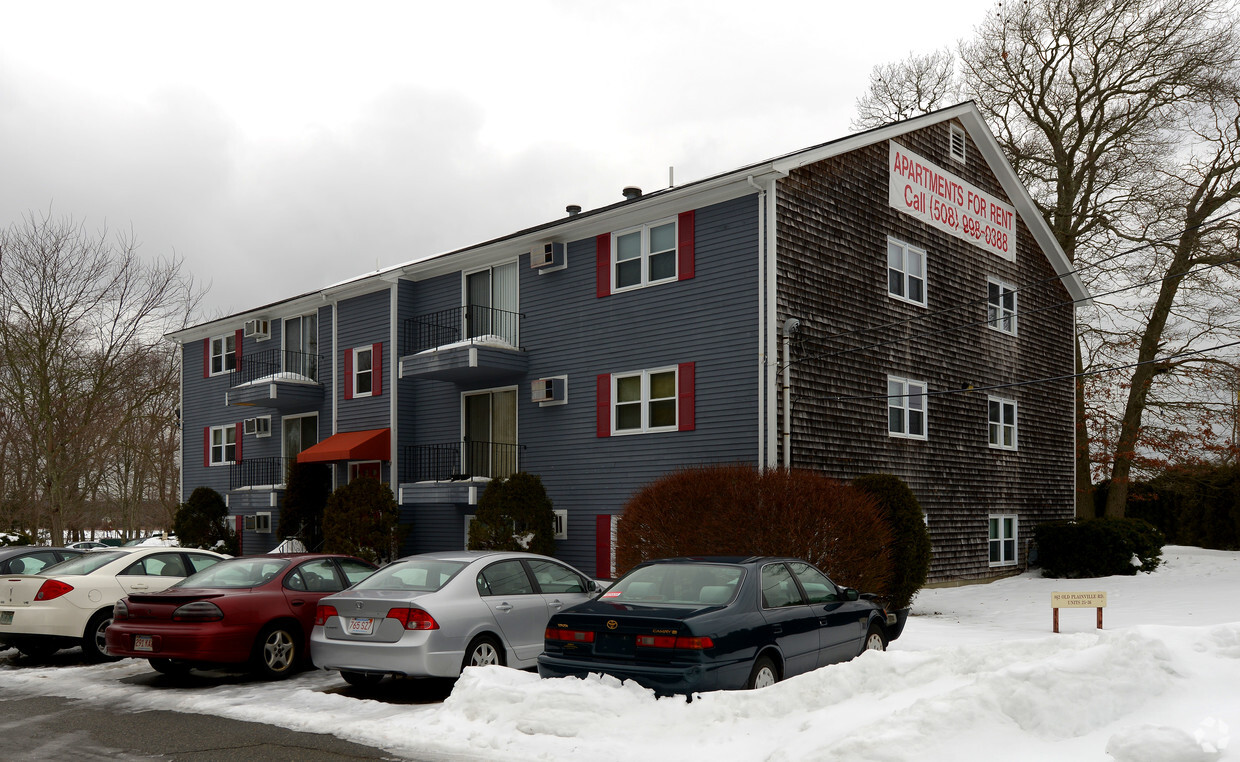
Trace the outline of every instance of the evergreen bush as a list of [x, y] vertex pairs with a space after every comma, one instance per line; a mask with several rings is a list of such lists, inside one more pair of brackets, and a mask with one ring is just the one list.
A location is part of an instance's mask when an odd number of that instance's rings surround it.
[[231, 555], [239, 553], [239, 543], [235, 532], [228, 522], [228, 508], [222, 496], [210, 487], [198, 487], [191, 494], [188, 500], [177, 508], [173, 520], [173, 530], [180, 546], [207, 549]]
[[880, 507], [884, 521], [889, 525], [892, 537], [891, 552], [893, 570], [891, 585], [883, 592], [891, 609], [901, 609], [909, 606], [914, 596], [925, 583], [931, 563], [932, 544], [924, 517], [924, 512], [912, 491], [905, 482], [895, 475], [881, 473], [858, 477], [851, 482], [853, 487], [860, 489], [875, 499]]
[[396, 557], [403, 533], [399, 525], [399, 508], [391, 489], [385, 484], [371, 477], [359, 477], [338, 488], [329, 496], [323, 518], [323, 552], [352, 555], [375, 563], [384, 563]]
[[492, 479], [479, 499], [476, 514], [470, 525], [468, 548], [472, 550], [492, 550], [523, 551], [551, 555], [555, 551], [553, 506], [539, 477], [526, 472], [519, 472], [505, 478]]
[[1045, 577], [1085, 578], [1118, 575], [1134, 575], [1139, 571], [1151, 572], [1161, 563], [1161, 552], [1165, 539], [1161, 531], [1142, 519], [1126, 517], [1045, 522], [1034, 528], [1039, 561]]

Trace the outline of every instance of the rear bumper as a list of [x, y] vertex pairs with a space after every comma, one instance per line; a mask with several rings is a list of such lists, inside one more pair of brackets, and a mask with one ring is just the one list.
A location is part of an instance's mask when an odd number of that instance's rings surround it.
[[[145, 626], [141, 623], [114, 623], [106, 631], [107, 648], [110, 654], [115, 656], [141, 658], [161, 658], [205, 664], [238, 664], [248, 662], [257, 632], [252, 628], [219, 628], [207, 630], [162, 626]], [[144, 635], [152, 637], [152, 650], [135, 650], [134, 645], [135, 636]]]
[[388, 674], [411, 677], [433, 677], [456, 678], [460, 673], [464, 653], [424, 631], [406, 631], [397, 642], [385, 643], [368, 640], [338, 640], [327, 637], [323, 627], [314, 627], [310, 640], [310, 655], [315, 666], [321, 669], [376, 674]]
[[740, 689], [746, 687], [750, 669], [749, 662], [732, 662], [713, 664], [700, 664], [684, 667], [629, 664], [619, 664], [597, 661], [586, 661], [555, 656], [544, 653], [538, 657], [538, 672], [542, 678], [567, 677], [584, 677], [590, 674], [605, 674], [623, 680], [631, 680], [662, 695], [684, 694], [725, 689]]

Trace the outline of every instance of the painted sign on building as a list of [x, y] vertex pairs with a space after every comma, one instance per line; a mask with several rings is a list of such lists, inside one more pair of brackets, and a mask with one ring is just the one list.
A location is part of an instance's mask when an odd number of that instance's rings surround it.
[[891, 207], [922, 220], [932, 226], [1010, 261], [1014, 261], [1016, 241], [1014, 209], [994, 196], [981, 190], [894, 142], [889, 140], [890, 153], [889, 170], [889, 203]]

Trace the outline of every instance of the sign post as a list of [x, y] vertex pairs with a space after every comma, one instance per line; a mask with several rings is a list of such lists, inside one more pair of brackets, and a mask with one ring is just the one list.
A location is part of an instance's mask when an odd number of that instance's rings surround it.
[[1097, 612], [1096, 629], [1103, 629], [1103, 609], [1107, 604], [1107, 593], [1103, 591], [1094, 591], [1090, 592], [1052, 592], [1053, 621], [1053, 633], [1059, 633], [1059, 608], [1096, 608]]

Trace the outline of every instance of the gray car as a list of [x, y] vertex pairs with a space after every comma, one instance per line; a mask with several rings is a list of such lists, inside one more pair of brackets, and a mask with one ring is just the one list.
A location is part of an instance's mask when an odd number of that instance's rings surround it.
[[316, 667], [338, 671], [351, 685], [370, 685], [387, 675], [454, 678], [467, 667], [497, 664], [523, 668], [535, 666], [543, 647], [546, 624], [552, 614], [593, 597], [600, 589], [589, 577], [558, 560], [529, 552], [452, 551], [411, 556], [391, 563], [348, 590], [320, 599], [311, 639], [311, 656]]

